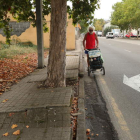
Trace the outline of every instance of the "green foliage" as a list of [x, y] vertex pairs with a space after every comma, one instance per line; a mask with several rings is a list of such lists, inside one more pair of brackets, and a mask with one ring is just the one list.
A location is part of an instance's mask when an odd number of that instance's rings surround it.
[[37, 47], [24, 46], [20, 45], [21, 46], [17, 45], [12, 45], [8, 48], [6, 48], [6, 47], [2, 49], [0, 49], [0, 59], [7, 58], [12, 58], [16, 55], [26, 54], [31, 53], [33, 53], [37, 51]]
[[111, 24], [117, 25], [119, 26], [121, 30], [125, 30], [132, 29], [130, 28], [136, 29], [140, 28], [140, 1], [138, 0], [123, 0], [122, 2], [118, 2], [112, 7], [114, 11], [111, 16]]
[[104, 29], [104, 34], [106, 37], [107, 32], [111, 32], [112, 29], [116, 28], [116, 26], [111, 26]]
[[[8, 16], [8, 13], [12, 14], [13, 17], [18, 21], [30, 21], [33, 27], [36, 27], [36, 19], [35, 15], [36, 5], [35, 0], [0, 0], [0, 28], [3, 28], [5, 34], [7, 39], [6, 38], [6, 42], [10, 45], [10, 37], [12, 29], [9, 26], [9, 22], [11, 18], [11, 17]], [[78, 21], [83, 20], [86, 22], [84, 23], [91, 23], [93, 18], [93, 14], [95, 10], [99, 8], [99, 0], [67, 0], [72, 2], [73, 7], [71, 9], [68, 5], [67, 7], [67, 11], [69, 14], [69, 18], [73, 18], [73, 22], [75, 25]], [[45, 21], [45, 15], [49, 15], [51, 12], [51, 0], [42, 0], [43, 2], [43, 18]], [[48, 28], [46, 25], [46, 23], [44, 23], [43, 26], [44, 32], [48, 32]]]
[[2, 42], [0, 42], [0, 50], [7, 49], [10, 47], [9, 45]]
[[86, 22], [84, 23], [88, 22], [89, 24], [92, 23], [92, 19], [94, 18], [93, 15], [94, 11], [99, 8], [99, 0], [67, 0], [72, 2], [72, 9], [69, 9], [68, 12], [70, 16], [68, 16], [73, 18], [73, 22], [75, 25], [78, 21], [83, 20]]
[[26, 42], [18, 42], [18, 46], [23, 47], [32, 47], [33, 49], [33, 47], [37, 48], [38, 47], [31, 42], [32, 41], [28, 41]]
[[88, 23], [87, 25], [84, 20], [80, 20], [78, 23], [80, 24], [81, 28], [80, 32], [83, 33], [87, 32]]
[[102, 31], [103, 26], [105, 23], [104, 19], [94, 19], [93, 23], [96, 31]]

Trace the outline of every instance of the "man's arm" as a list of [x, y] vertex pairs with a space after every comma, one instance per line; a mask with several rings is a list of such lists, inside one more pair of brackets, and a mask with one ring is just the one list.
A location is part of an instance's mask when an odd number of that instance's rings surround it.
[[99, 43], [98, 38], [96, 34], [95, 35], [95, 39], [97, 43], [96, 46], [97, 49], [99, 45]]
[[85, 51], [86, 48], [85, 43], [87, 34], [86, 34], [83, 40], [83, 45]]

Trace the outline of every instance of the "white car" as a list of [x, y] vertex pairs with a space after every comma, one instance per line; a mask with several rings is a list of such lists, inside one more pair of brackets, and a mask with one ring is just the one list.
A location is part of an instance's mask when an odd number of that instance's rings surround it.
[[114, 39], [114, 33], [112, 32], [107, 32], [106, 37], [106, 39], [110, 38]]

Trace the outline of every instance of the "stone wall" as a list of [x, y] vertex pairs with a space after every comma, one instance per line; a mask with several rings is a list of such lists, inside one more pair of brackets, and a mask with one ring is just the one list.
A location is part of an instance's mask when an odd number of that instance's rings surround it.
[[[9, 24], [12, 29], [11, 36], [14, 35], [20, 36], [23, 32], [26, 32], [24, 31], [30, 27], [30, 22], [21, 22], [11, 21]], [[0, 29], [0, 35], [1, 33], [4, 37], [5, 36], [3, 30], [4, 29]]]

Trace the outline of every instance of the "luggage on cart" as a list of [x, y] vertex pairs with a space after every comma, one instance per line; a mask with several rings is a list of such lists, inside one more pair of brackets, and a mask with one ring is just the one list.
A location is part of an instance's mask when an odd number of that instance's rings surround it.
[[105, 69], [103, 65], [103, 63], [104, 61], [100, 50], [89, 50], [88, 52], [89, 56], [88, 60], [89, 58], [89, 63], [90, 67], [88, 69], [88, 74], [90, 77], [90, 73], [96, 71], [97, 69], [101, 69], [99, 70], [102, 71], [102, 74], [105, 75]]

